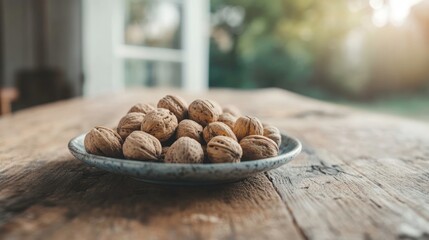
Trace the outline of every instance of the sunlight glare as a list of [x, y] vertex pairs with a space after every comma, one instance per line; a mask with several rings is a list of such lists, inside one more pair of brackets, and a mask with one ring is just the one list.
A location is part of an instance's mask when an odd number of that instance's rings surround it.
[[370, 0], [369, 3], [372, 9], [374, 9], [372, 20], [373, 24], [378, 27], [382, 27], [389, 23], [393, 24], [395, 26], [401, 26], [406, 20], [410, 12], [411, 7], [412, 7], [416, 4], [422, 0], [387, 0], [384, 5], [383, 0]]
[[381, 0], [370, 0], [369, 3], [372, 9], [373, 8], [375, 10], [381, 9], [383, 6], [383, 1]]

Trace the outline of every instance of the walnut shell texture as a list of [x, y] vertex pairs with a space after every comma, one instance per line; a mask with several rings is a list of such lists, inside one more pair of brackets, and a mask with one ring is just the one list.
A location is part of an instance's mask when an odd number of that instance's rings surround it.
[[138, 112], [146, 114], [150, 112], [151, 111], [155, 110], [155, 107], [151, 106], [153, 105], [147, 104], [138, 103], [129, 109], [128, 113], [134, 112]]
[[279, 129], [271, 125], [265, 125], [264, 128], [264, 136], [269, 138], [275, 142], [279, 147], [281, 143], [281, 135]]
[[204, 127], [208, 124], [212, 122], [216, 122], [218, 120], [220, 113], [221, 115], [221, 110], [217, 103], [214, 102], [209, 100], [201, 100], [200, 99], [193, 101], [189, 106], [188, 113], [190, 119], [195, 121]]
[[195, 140], [191, 138], [187, 137], [182, 137], [177, 140], [167, 151], [164, 161], [168, 163], [203, 163], [204, 159], [204, 153], [201, 144]]
[[160, 142], [158, 139], [151, 135], [142, 131], [134, 131], [127, 137], [123, 145], [123, 153], [126, 158], [135, 160], [150, 161], [158, 161], [161, 159], [162, 147]]
[[227, 125], [233, 130], [235, 123], [238, 118], [239, 117], [234, 116], [229, 113], [225, 113], [225, 112], [219, 116], [218, 121], [226, 124]]
[[193, 139], [194, 139], [200, 143], [203, 143], [203, 139], [202, 135], [203, 131], [203, 127], [199, 124], [193, 120], [185, 119], [179, 123], [176, 132], [176, 138], [178, 139], [182, 137], [189, 137]]
[[240, 145], [243, 151], [243, 160], [255, 160], [260, 159], [277, 156], [279, 151], [279, 148], [276, 143], [272, 140], [264, 136], [258, 135], [251, 135], [244, 138], [240, 141]]
[[144, 118], [141, 126], [141, 130], [150, 134], [156, 137], [162, 142], [166, 141], [174, 134], [176, 129], [178, 125], [178, 122], [176, 117], [173, 113], [166, 109], [160, 108], [155, 110], [148, 113]]
[[242, 149], [239, 143], [232, 139], [228, 137], [224, 136], [217, 136], [213, 137], [207, 145], [207, 151], [208, 157], [210, 162], [215, 163], [235, 163], [240, 162], [242, 155]]
[[239, 117], [235, 123], [233, 131], [235, 134], [238, 140], [240, 140], [245, 137], [251, 135], [263, 135], [263, 133], [264, 129], [262, 123], [255, 117], [246, 116], [242, 117]]
[[123, 141], [120, 135], [111, 129], [109, 128], [98, 126], [99, 127], [94, 127], [91, 131], [86, 134], [84, 141], [85, 150], [89, 153], [97, 155], [117, 158], [121, 158], [123, 156], [122, 151], [122, 147]]
[[185, 100], [180, 97], [171, 95], [168, 95], [159, 100], [159, 101], [157, 105], [158, 108], [164, 108], [170, 110], [176, 117], [178, 121], [179, 122], [187, 118], [188, 112], [188, 105]]
[[207, 144], [213, 137], [218, 136], [224, 136], [229, 137], [236, 141], [237, 141], [237, 139], [233, 131], [225, 124], [221, 122], [212, 122], [205, 127], [203, 133], [204, 140], [205, 140]]
[[140, 112], [133, 112], [129, 113], [123, 117], [121, 119], [118, 124], [117, 129], [118, 134], [124, 139], [132, 132], [141, 129], [141, 125], [144, 118], [145, 114]]

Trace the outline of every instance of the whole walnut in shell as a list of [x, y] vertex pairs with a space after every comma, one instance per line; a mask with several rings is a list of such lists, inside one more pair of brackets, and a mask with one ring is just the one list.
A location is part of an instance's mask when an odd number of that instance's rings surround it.
[[281, 135], [279, 129], [271, 125], [265, 125], [264, 128], [264, 136], [269, 138], [275, 142], [279, 147], [281, 143]]
[[243, 160], [253, 160], [260, 159], [277, 156], [279, 151], [279, 148], [276, 143], [272, 140], [264, 136], [258, 135], [251, 135], [244, 138], [240, 141], [240, 145], [243, 151]]
[[161, 159], [162, 147], [160, 142], [158, 139], [151, 135], [142, 131], [134, 131], [127, 137], [123, 145], [123, 153], [126, 158], [135, 160], [150, 161], [158, 161]]
[[190, 119], [195, 121], [204, 127], [209, 123], [217, 121], [221, 112], [221, 110], [218, 104], [212, 101], [208, 100], [200, 100], [200, 99], [193, 101], [189, 106], [188, 113]]
[[176, 96], [168, 95], [159, 100], [159, 101], [157, 105], [158, 108], [164, 108], [170, 110], [176, 117], [178, 121], [179, 122], [186, 118], [187, 118], [188, 112], [188, 105], [185, 100], [180, 97]]
[[232, 105], [228, 105], [223, 108], [223, 113], [228, 113], [232, 115], [233, 116], [238, 117], [242, 116], [241, 111], [236, 106]]
[[123, 117], [121, 119], [118, 124], [117, 129], [118, 134], [124, 139], [132, 132], [141, 129], [141, 125], [144, 118], [145, 114], [140, 112], [133, 112], [129, 113]]
[[129, 113], [134, 112], [138, 112], [146, 114], [151, 111], [155, 110], [155, 106], [154, 108], [153, 106], [149, 104], [145, 104], [139, 103], [137, 104], [130, 108], [131, 109], [127, 112]]
[[230, 127], [231, 129], [231, 131], [234, 127], [235, 123], [238, 118], [239, 117], [234, 116], [229, 113], [224, 112], [219, 116], [218, 121], [224, 123]]
[[213, 137], [207, 145], [207, 151], [208, 157], [210, 162], [215, 163], [233, 163], [240, 162], [242, 155], [242, 149], [240, 145], [234, 140], [228, 137], [224, 136], [217, 136]]
[[118, 158], [122, 158], [122, 147], [123, 141], [120, 135], [111, 129], [109, 128], [99, 126], [94, 128], [85, 135], [84, 142], [85, 150], [89, 153], [97, 155]]
[[201, 144], [195, 140], [191, 138], [187, 137], [183, 137], [178, 139], [175, 143], [173, 143], [167, 151], [164, 161], [168, 163], [203, 163], [204, 159], [204, 153]]
[[262, 124], [257, 118], [248, 116], [243, 116], [245, 117], [239, 117], [235, 123], [233, 130], [238, 140], [240, 140], [245, 137], [251, 135], [263, 135], [263, 126]]
[[193, 139], [194, 139], [200, 143], [203, 143], [202, 132], [203, 134], [203, 127], [199, 124], [193, 120], [185, 119], [179, 123], [176, 132], [176, 138], [178, 139], [182, 137], [189, 137]]
[[224, 136], [229, 137], [236, 141], [237, 141], [237, 139], [235, 135], [231, 129], [225, 124], [221, 122], [212, 122], [205, 127], [203, 133], [204, 140], [205, 140], [207, 144], [213, 137], [220, 136]]
[[158, 108], [148, 113], [144, 118], [141, 126], [141, 130], [150, 134], [154, 136], [162, 142], [166, 141], [174, 134], [176, 129], [178, 125], [178, 122], [176, 117], [173, 113], [166, 109]]

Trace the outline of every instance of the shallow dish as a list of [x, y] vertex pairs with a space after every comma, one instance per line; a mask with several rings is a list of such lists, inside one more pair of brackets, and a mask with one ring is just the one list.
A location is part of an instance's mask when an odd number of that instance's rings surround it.
[[300, 153], [301, 149], [301, 143], [295, 138], [282, 134], [282, 142], [278, 156], [259, 160], [245, 161], [238, 163], [204, 164], [172, 164], [119, 159], [100, 156], [87, 153], [84, 147], [84, 141], [85, 133], [69, 141], [68, 147], [71, 153], [78, 159], [89, 165], [111, 172], [130, 176], [139, 180], [152, 183], [182, 185], [200, 185], [215, 184], [239, 181], [253, 175], [279, 167], [287, 163]]

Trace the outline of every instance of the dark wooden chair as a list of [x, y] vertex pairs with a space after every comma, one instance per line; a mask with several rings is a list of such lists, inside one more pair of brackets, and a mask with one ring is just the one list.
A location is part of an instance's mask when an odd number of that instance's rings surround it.
[[17, 90], [14, 88], [0, 88], [0, 115], [8, 114], [11, 113], [11, 108], [12, 102], [16, 100], [17, 99], [19, 95]]

